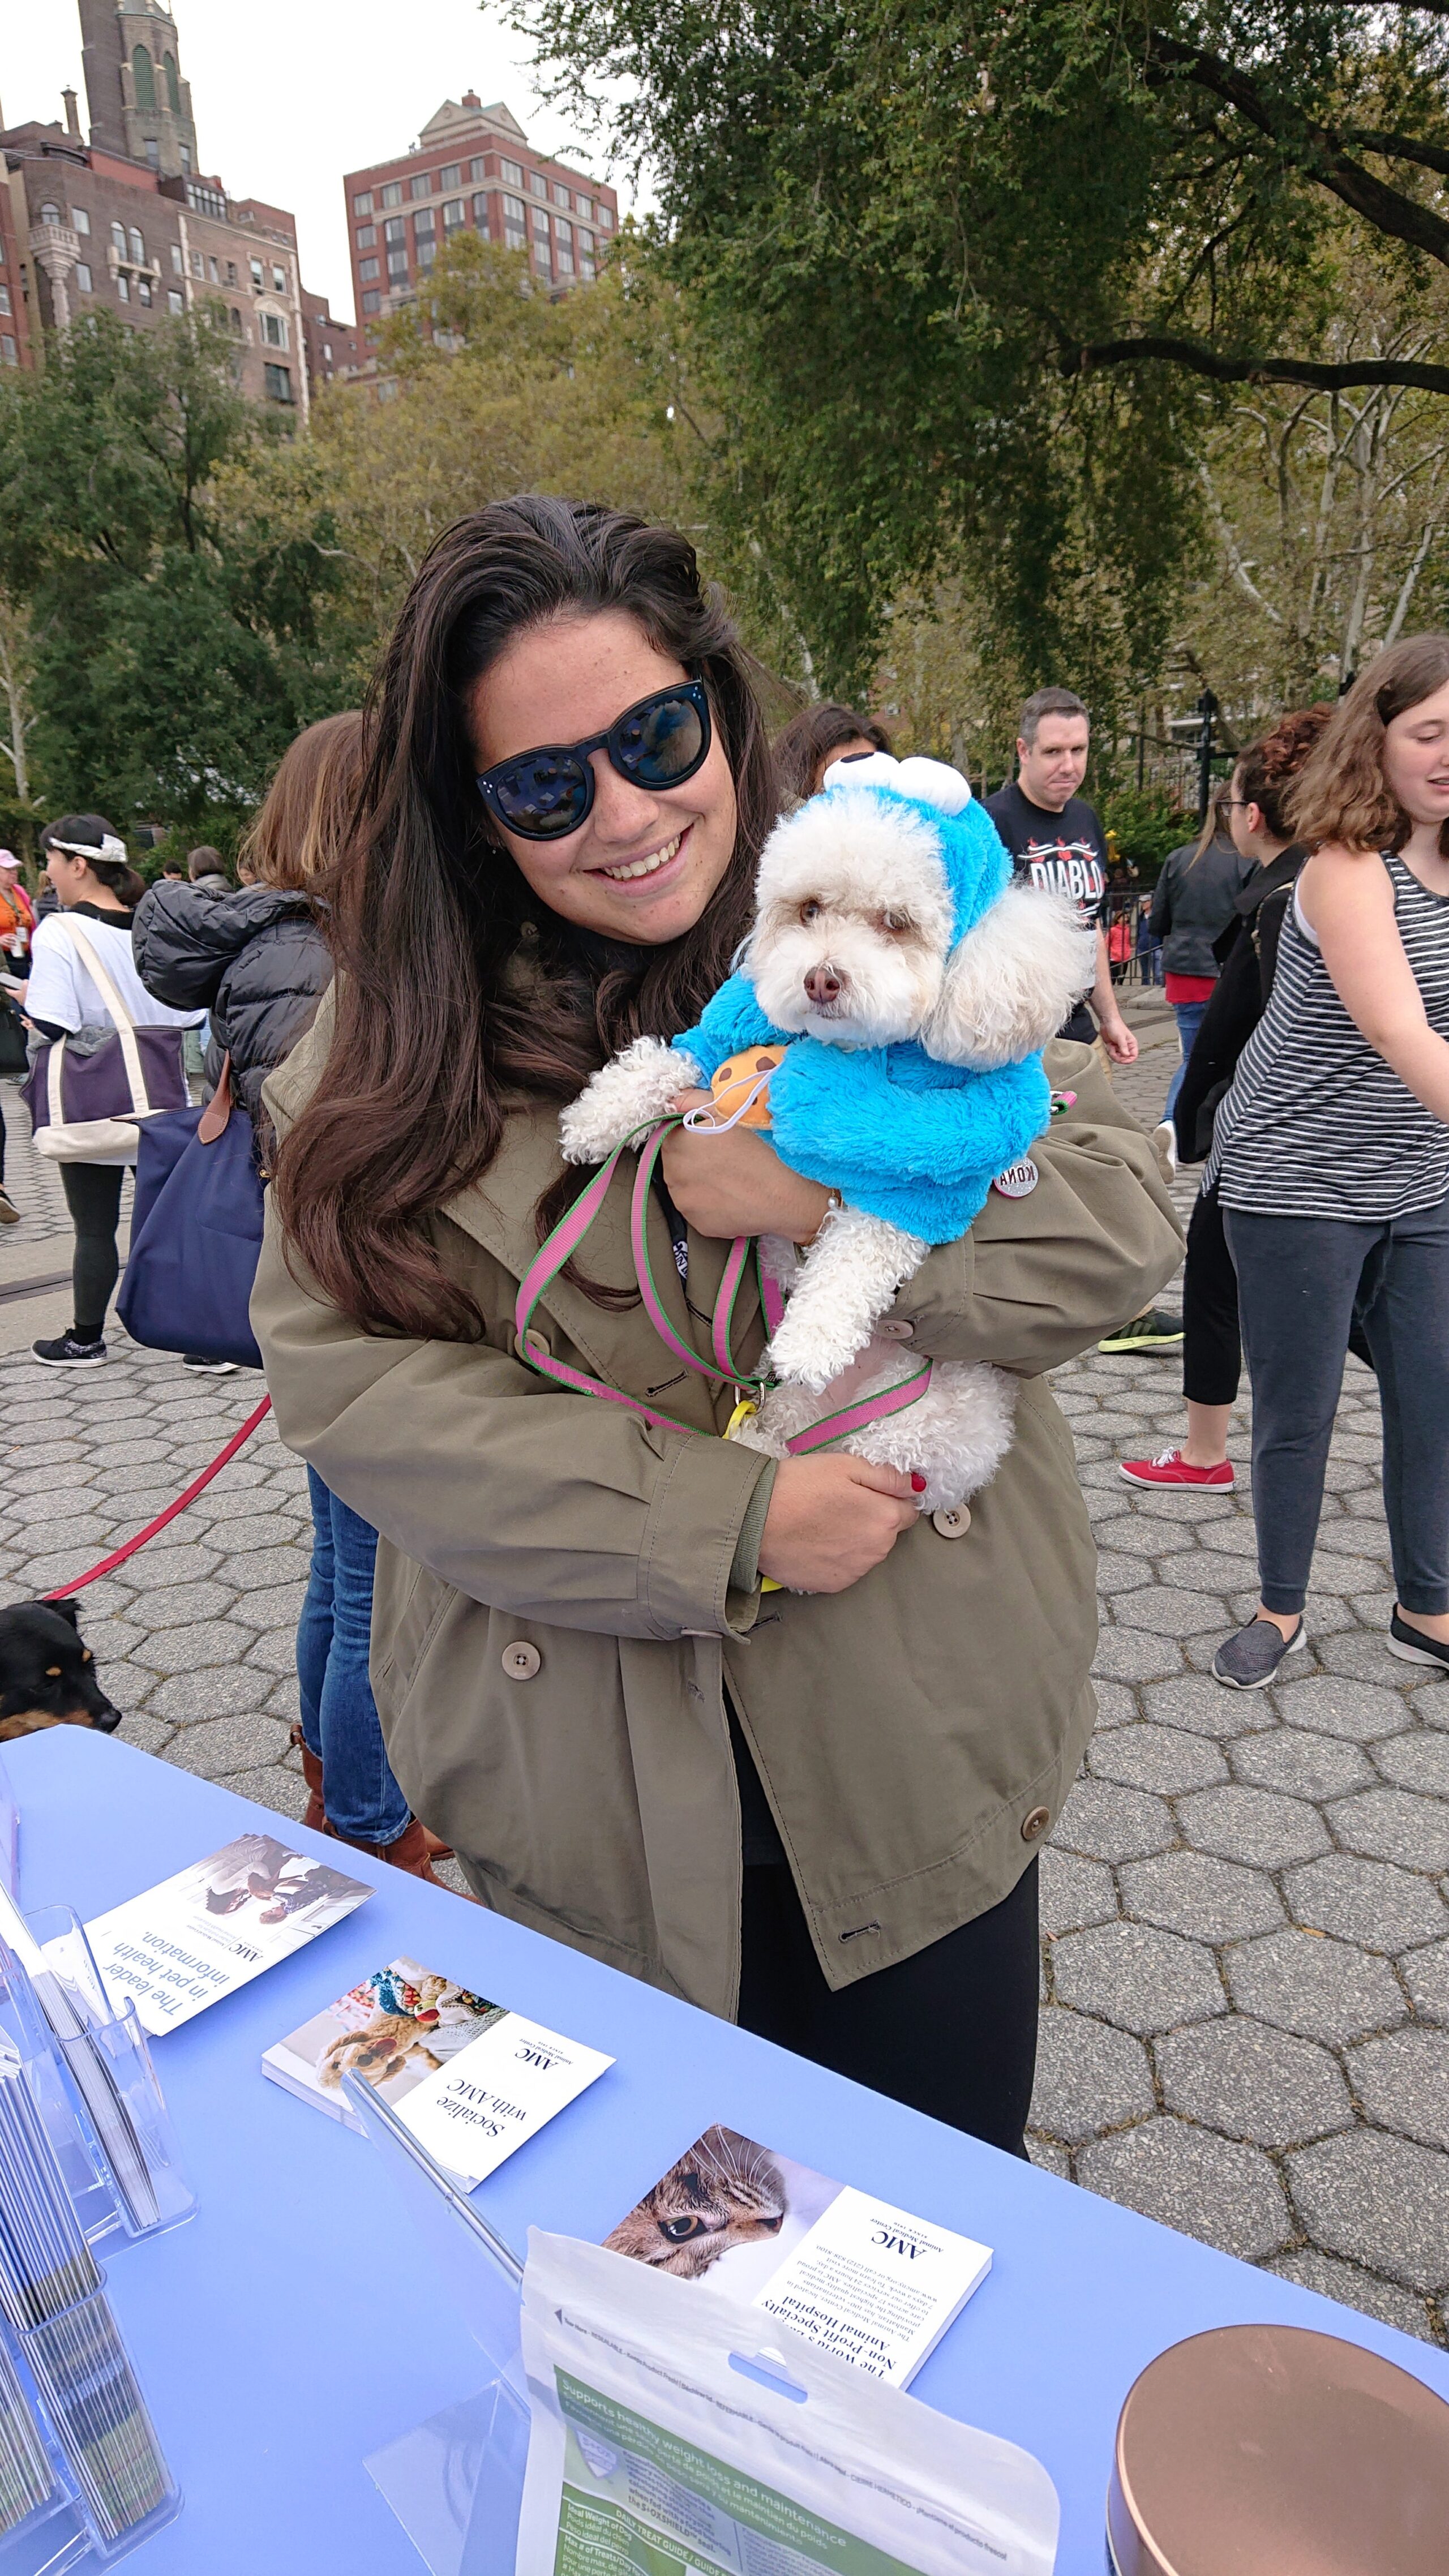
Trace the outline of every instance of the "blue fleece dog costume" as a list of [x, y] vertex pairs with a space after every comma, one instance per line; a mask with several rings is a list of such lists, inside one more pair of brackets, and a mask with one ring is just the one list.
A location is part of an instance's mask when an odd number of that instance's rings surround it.
[[[982, 1208], [993, 1178], [1023, 1156], [1050, 1120], [1050, 1094], [1039, 1051], [988, 1071], [939, 1060], [917, 1039], [876, 1047], [854, 1048], [783, 1030], [765, 1017], [747, 968], [731, 976], [709, 1002], [697, 1027], [675, 1041], [675, 1050], [699, 1066], [707, 1083], [727, 1058], [754, 1045], [784, 1044], [788, 1050], [769, 1080], [769, 1116], [775, 1147], [792, 1170], [842, 1192], [846, 1202], [935, 1244], [960, 1239]], [[901, 812], [926, 825], [936, 844], [944, 885], [952, 904], [953, 946], [968, 936], [1011, 882], [1010, 860], [990, 819], [974, 800], [956, 814], [868, 779], [856, 785], [848, 766], [823, 795], [871, 796], [880, 803], [883, 821]]]

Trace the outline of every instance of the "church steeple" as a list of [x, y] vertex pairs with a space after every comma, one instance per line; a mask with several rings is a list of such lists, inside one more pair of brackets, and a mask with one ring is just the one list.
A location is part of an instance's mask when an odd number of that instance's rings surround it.
[[189, 85], [180, 75], [177, 30], [168, 10], [156, 0], [79, 0], [85, 77], [92, 143], [149, 166], [165, 177], [193, 174], [199, 166]]

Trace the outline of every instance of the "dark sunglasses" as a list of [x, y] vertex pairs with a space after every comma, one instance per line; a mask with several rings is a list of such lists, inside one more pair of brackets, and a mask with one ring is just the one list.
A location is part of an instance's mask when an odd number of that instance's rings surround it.
[[551, 840], [571, 833], [585, 822], [594, 802], [596, 775], [589, 755], [602, 749], [618, 774], [645, 789], [664, 789], [684, 783], [701, 768], [711, 745], [711, 718], [704, 683], [692, 680], [657, 692], [629, 707], [606, 731], [572, 745], [538, 747], [495, 765], [476, 779], [488, 811], [511, 832], [532, 840]]

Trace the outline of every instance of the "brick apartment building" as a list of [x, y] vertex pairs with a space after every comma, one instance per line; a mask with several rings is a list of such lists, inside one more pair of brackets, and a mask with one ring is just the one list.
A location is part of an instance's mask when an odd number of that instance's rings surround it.
[[90, 139], [82, 137], [73, 90], [64, 92], [65, 124], [28, 123], [0, 130], [0, 362], [38, 363], [37, 321], [61, 330], [86, 309], [108, 308], [136, 328], [208, 303], [218, 305], [235, 345], [235, 380], [249, 398], [288, 406], [305, 420], [312, 390], [361, 361], [351, 326], [331, 324], [325, 300], [302, 287], [293, 215], [255, 200], [232, 200], [219, 178], [201, 173], [189, 85], [182, 76], [175, 21], [158, 0], [79, 0]]
[[483, 107], [476, 92], [466, 91], [460, 101], [445, 101], [406, 154], [345, 176], [354, 298], [359, 330], [414, 299], [444, 241], [467, 226], [504, 245], [529, 251], [532, 273], [554, 293], [594, 279], [601, 250], [613, 236], [618, 222], [617, 192], [530, 146], [524, 131], [503, 103]]

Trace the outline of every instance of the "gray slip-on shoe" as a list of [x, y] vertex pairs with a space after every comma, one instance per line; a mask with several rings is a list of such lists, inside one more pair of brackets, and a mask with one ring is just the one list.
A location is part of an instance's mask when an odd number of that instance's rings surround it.
[[1306, 1627], [1301, 1619], [1293, 1638], [1286, 1640], [1273, 1620], [1253, 1620], [1238, 1631], [1217, 1650], [1212, 1665], [1213, 1677], [1226, 1686], [1242, 1690], [1261, 1688], [1271, 1682], [1285, 1657], [1307, 1646]]

